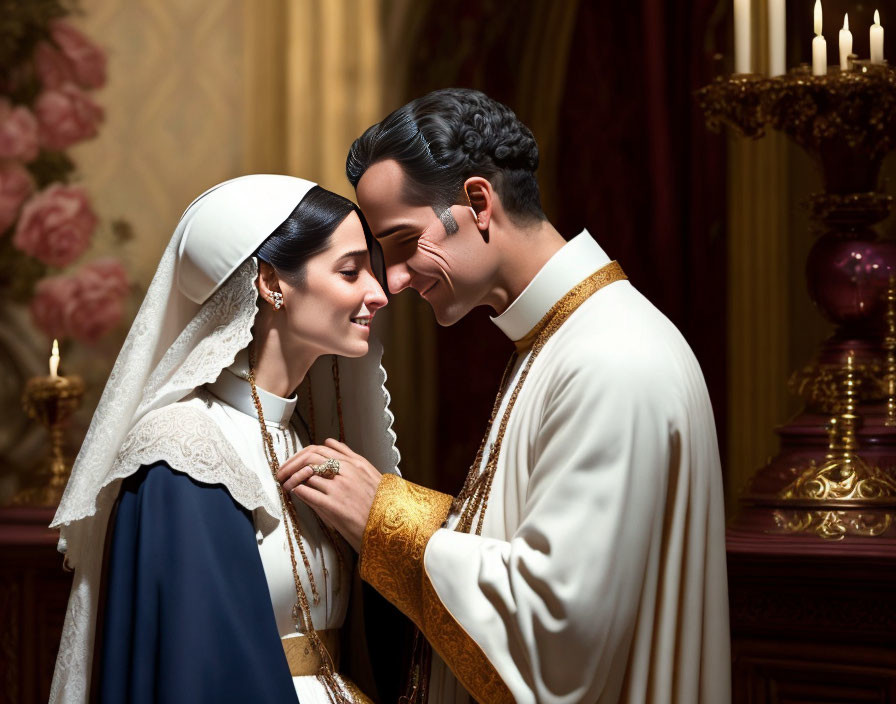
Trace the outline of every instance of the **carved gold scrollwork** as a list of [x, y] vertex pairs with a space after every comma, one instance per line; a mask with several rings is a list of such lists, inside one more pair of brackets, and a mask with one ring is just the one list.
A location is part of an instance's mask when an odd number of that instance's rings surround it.
[[[822, 505], [817, 509], [803, 507], [790, 510], [776, 510], [773, 515], [778, 528], [785, 532], [794, 533], [812, 532], [827, 540], [841, 540], [848, 535], [875, 537], [884, 533], [891, 527], [896, 510], [896, 481], [880, 468], [870, 465], [857, 455], [845, 459], [841, 457], [831, 459], [818, 466], [814, 462], [793, 482], [778, 495], [782, 500], [798, 502], [818, 502]], [[893, 510], [881, 510], [876, 507], [881, 504]], [[843, 502], [843, 510], [836, 507], [836, 502]]]
[[863, 537], [876, 537], [886, 532], [893, 523], [893, 512], [879, 511], [864, 512], [829, 510], [776, 510], [773, 515], [776, 524], [783, 532], [794, 533], [813, 532], [820, 537], [827, 540], [843, 540], [848, 534]]
[[813, 461], [805, 471], [792, 483], [781, 492], [780, 498], [787, 500], [802, 499], [822, 501], [831, 500], [851, 500], [896, 498], [896, 481], [876, 466], [871, 466], [860, 457], [856, 456], [844, 461], [839, 458], [829, 460], [819, 466]]

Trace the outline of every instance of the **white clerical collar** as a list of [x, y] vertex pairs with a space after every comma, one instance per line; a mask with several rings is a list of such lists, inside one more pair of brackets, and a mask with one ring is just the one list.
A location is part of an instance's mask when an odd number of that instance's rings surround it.
[[[213, 395], [242, 413], [257, 419], [258, 415], [251, 394], [251, 388], [248, 382], [248, 354], [244, 351], [238, 355], [234, 364], [222, 371], [218, 380], [205, 386]], [[266, 424], [286, 426], [294, 413], [297, 403], [297, 395], [287, 398], [280, 397], [256, 386]]]
[[529, 333], [560, 299], [574, 287], [611, 260], [585, 229], [584, 231], [568, 242], [548, 260], [523, 291], [501, 315], [490, 319], [513, 341], [519, 340]]

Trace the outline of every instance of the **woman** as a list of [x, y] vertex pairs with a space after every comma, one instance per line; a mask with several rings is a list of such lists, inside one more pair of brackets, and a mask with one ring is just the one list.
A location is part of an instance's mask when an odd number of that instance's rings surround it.
[[[52, 702], [159, 701], [335, 702], [364, 700], [362, 693], [338, 673], [338, 630], [345, 619], [351, 585], [351, 550], [304, 506], [286, 498], [275, 478], [280, 464], [305, 444], [337, 436], [360, 448], [383, 471], [398, 471], [380, 346], [370, 338], [370, 321], [387, 300], [372, 267], [369, 248], [375, 246], [357, 208], [349, 201], [298, 178], [253, 174], [219, 184], [195, 200], [182, 216], [110, 376], [52, 526], [61, 529], [60, 547], [75, 575], [50, 697]], [[338, 462], [317, 465], [314, 472], [325, 477], [338, 473]]]

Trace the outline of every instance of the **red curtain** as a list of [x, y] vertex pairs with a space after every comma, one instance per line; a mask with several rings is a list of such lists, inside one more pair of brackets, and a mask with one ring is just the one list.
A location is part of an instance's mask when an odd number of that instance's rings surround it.
[[[612, 258], [618, 259], [635, 285], [679, 327], [693, 348], [703, 368], [713, 402], [721, 440], [724, 444], [726, 307], [725, 288], [726, 255], [724, 235], [724, 141], [706, 131], [693, 92], [711, 80], [728, 4], [721, 2], [668, 3], [661, 0], [634, 0], [624, 3], [579, 3], [558, 120], [556, 173], [539, 173], [539, 181], [554, 180], [556, 196], [549, 218], [567, 239], [586, 227]], [[514, 97], [528, 77], [518, 72], [529, 5], [535, 2], [485, 2], [450, 8], [436, 3], [428, 9], [422, 27], [407, 93], [409, 98], [439, 87], [458, 85], [478, 88], [514, 108]], [[513, 347], [489, 321], [486, 311], [476, 311], [458, 325], [438, 330], [439, 377], [438, 473], [440, 490], [456, 492], [473, 458], [487, 420], [501, 371]]]

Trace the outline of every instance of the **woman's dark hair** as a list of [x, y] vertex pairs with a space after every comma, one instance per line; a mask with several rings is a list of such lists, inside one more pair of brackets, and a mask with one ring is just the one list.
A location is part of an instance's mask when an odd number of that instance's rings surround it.
[[394, 159], [406, 173], [404, 198], [413, 205], [430, 205], [439, 213], [453, 204], [467, 204], [462, 189], [464, 181], [471, 176], [482, 176], [490, 181], [508, 214], [517, 221], [545, 220], [535, 173], [539, 160], [537, 144], [531, 132], [508, 107], [475, 90], [453, 88], [434, 91], [403, 106], [367, 130], [353, 144], [347, 157], [346, 170], [349, 181], [355, 186], [369, 167], [380, 161]]
[[328, 249], [332, 234], [352, 211], [357, 213], [363, 228], [375, 275], [383, 283], [382, 256], [363, 215], [356, 205], [344, 197], [315, 185], [306, 194], [292, 212], [265, 240], [256, 251], [255, 255], [298, 283], [303, 282], [305, 265], [310, 258]]

